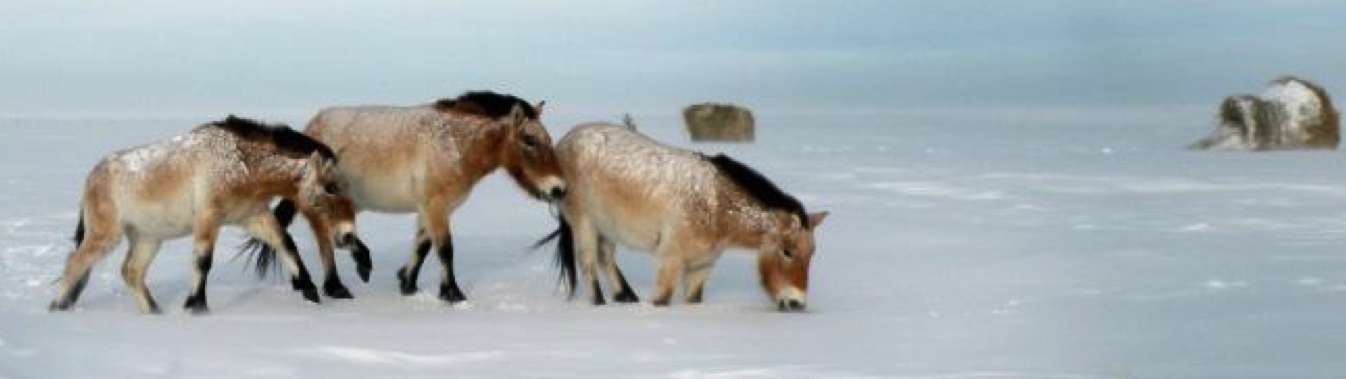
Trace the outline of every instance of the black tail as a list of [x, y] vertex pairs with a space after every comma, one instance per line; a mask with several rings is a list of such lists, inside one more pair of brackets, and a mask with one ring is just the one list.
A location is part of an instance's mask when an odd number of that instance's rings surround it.
[[81, 245], [84, 238], [85, 230], [84, 219], [83, 214], [83, 210], [81, 209], [78, 223], [76, 229], [74, 233], [73, 240], [77, 249]]
[[533, 246], [534, 249], [539, 248], [557, 238], [557, 244], [555, 258], [555, 263], [560, 272], [557, 280], [566, 284], [569, 293], [568, 297], [573, 298], [577, 287], [576, 264], [572, 230], [563, 215], [557, 217], [559, 224], [557, 229], [537, 242]]
[[[249, 260], [255, 259], [255, 269], [259, 278], [265, 278], [269, 272], [279, 270], [276, 261], [276, 250], [263, 241], [254, 237], [249, 239], [240, 247], [239, 254], [247, 254]], [[273, 214], [284, 230], [291, 224], [297, 211], [295, 204], [288, 200], [281, 200], [273, 210]], [[282, 237], [287, 241], [292, 240], [287, 231]]]

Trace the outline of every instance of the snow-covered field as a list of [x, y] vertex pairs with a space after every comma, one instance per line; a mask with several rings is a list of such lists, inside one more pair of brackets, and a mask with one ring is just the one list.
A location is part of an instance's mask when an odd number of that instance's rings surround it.
[[[140, 316], [117, 271], [125, 250], [121, 247], [98, 266], [74, 313], [47, 314], [46, 310], [75, 225], [77, 194], [87, 170], [105, 152], [181, 133], [203, 120], [0, 119], [0, 303], [0, 378], [297, 377], [349, 378], [470, 377], [776, 378], [795, 377], [1001, 378], [1338, 378], [1346, 376], [1346, 178], [1341, 152], [1197, 153], [1179, 149], [1209, 131], [1207, 115], [1136, 121], [1115, 114], [1037, 122], [1031, 113], [1017, 117], [798, 116], [760, 115], [759, 143], [748, 145], [696, 145], [699, 150], [728, 152], [761, 169], [812, 208], [834, 212], [820, 231], [807, 314], [776, 314], [759, 290], [749, 254], [727, 254], [714, 271], [704, 305], [656, 309], [647, 304], [596, 308], [566, 301], [556, 291], [549, 251], [528, 252], [527, 246], [554, 226], [547, 206], [527, 199], [503, 177], [489, 177], [454, 216], [459, 279], [471, 302], [458, 308], [441, 305], [432, 295], [398, 296], [392, 271], [406, 259], [412, 232], [411, 217], [364, 214], [359, 230], [374, 252], [373, 282], [360, 283], [347, 256], [341, 255], [342, 275], [357, 299], [308, 304], [279, 280], [256, 281], [230, 250], [242, 240], [237, 229], [224, 234], [210, 282], [211, 315], [196, 318], [180, 311], [191, 270], [185, 240], [165, 245], [150, 273], [150, 286], [168, 312], [162, 316]], [[646, 255], [624, 251], [619, 256], [639, 294], [649, 297], [652, 266]], [[636, 117], [643, 131], [678, 145], [688, 145], [675, 117]], [[309, 266], [318, 264], [306, 227], [293, 227]], [[554, 138], [587, 116], [548, 116]], [[434, 289], [438, 266], [427, 264], [421, 287]]]

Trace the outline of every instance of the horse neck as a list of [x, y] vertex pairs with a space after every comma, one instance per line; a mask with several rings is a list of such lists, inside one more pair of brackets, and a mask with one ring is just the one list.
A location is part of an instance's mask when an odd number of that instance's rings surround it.
[[461, 153], [461, 161], [463, 172], [469, 181], [474, 182], [493, 172], [504, 164], [502, 151], [509, 128], [495, 121], [484, 121], [477, 118], [463, 117], [468, 120], [465, 124], [457, 124], [451, 134]]
[[744, 248], [756, 248], [761, 245], [765, 234], [774, 228], [774, 224], [771, 211], [763, 206], [757, 201], [733, 185], [729, 185], [730, 190], [721, 191], [721, 197], [717, 229], [723, 231], [726, 244]]
[[299, 183], [303, 178], [305, 168], [304, 161], [286, 158], [275, 154], [264, 154], [253, 167], [253, 172], [249, 175], [252, 179], [248, 186], [252, 187], [258, 195], [291, 198], [297, 196]]

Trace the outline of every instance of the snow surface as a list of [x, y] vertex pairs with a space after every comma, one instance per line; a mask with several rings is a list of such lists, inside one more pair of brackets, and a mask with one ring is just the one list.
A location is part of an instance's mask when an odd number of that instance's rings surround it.
[[[526, 247], [553, 227], [548, 207], [528, 199], [499, 174], [482, 183], [454, 218], [459, 279], [471, 301], [462, 307], [443, 306], [430, 294], [400, 297], [392, 272], [407, 257], [413, 225], [411, 218], [363, 214], [359, 229], [375, 255], [374, 281], [360, 284], [346, 255], [340, 256], [342, 275], [357, 299], [308, 304], [279, 280], [255, 281], [229, 249], [242, 241], [238, 230], [224, 232], [209, 286], [212, 314], [197, 318], [180, 311], [191, 275], [186, 240], [165, 244], [150, 272], [149, 285], [169, 314], [140, 316], [117, 271], [125, 249], [119, 248], [98, 266], [74, 313], [50, 314], [45, 311], [74, 230], [78, 189], [96, 159], [111, 151], [183, 133], [204, 120], [0, 120], [0, 182], [0, 378], [307, 377], [339, 378], [496, 377], [777, 378], [802, 377], [1009, 378], [1342, 378], [1346, 371], [1346, 164], [1340, 152], [1233, 154], [1185, 151], [1180, 146], [1203, 130], [1209, 116], [1159, 125], [1131, 126], [1131, 118], [1107, 116], [1084, 122], [1034, 122], [1032, 114], [974, 123], [887, 116], [786, 116], [759, 114], [759, 141], [750, 145], [702, 144], [697, 149], [727, 152], [761, 169], [813, 209], [834, 212], [819, 232], [808, 313], [777, 314], [757, 287], [750, 254], [726, 254], [711, 277], [705, 305], [657, 309], [647, 305], [592, 307], [558, 296], [547, 252], [528, 253]], [[679, 146], [690, 146], [675, 117], [635, 116], [641, 131]], [[649, 300], [652, 268], [648, 255], [624, 252], [618, 256], [640, 295]], [[318, 263], [306, 227], [293, 227], [310, 269]], [[554, 136], [589, 117], [547, 116]], [[438, 266], [431, 260], [420, 286], [433, 289]]]

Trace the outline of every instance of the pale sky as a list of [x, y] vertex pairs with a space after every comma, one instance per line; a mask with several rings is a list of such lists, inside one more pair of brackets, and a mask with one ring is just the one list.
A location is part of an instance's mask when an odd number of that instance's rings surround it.
[[1346, 90], [1346, 1], [996, 1], [472, 1], [170, 1], [4, 0], [0, 5], [0, 114], [188, 114], [196, 112], [304, 111], [337, 104], [414, 104], [472, 89], [492, 89], [550, 103], [549, 110], [581, 112], [673, 112], [687, 103], [707, 100], [730, 101], [771, 110], [877, 111], [914, 109], [1081, 108], [1179, 106], [1214, 107], [1220, 97], [1238, 92], [1257, 92], [1265, 82], [1288, 72], [1320, 82], [1333, 94]]

